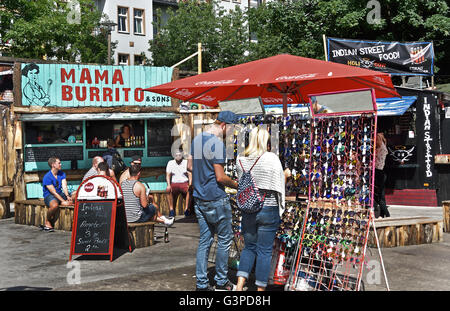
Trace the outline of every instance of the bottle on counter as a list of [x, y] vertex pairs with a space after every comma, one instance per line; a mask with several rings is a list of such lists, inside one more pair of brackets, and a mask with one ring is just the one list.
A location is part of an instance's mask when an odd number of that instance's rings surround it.
[[95, 138], [93, 139], [91, 144], [92, 146], [92, 148], [98, 148], [99, 143], [100, 143], [97, 137], [93, 137]]

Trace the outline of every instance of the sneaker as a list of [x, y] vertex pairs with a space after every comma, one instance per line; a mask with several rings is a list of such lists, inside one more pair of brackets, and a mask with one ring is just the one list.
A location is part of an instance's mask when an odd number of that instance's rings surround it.
[[197, 286], [196, 291], [214, 291], [214, 287], [213, 287], [209, 285], [205, 288], [198, 288]]
[[173, 225], [174, 222], [174, 218], [168, 218], [170, 219], [164, 218], [164, 224], [169, 227]]
[[224, 285], [216, 285], [215, 288], [216, 291], [235, 291], [236, 287], [237, 286], [228, 280]]
[[187, 217], [191, 215], [190, 211], [189, 210], [185, 210], [184, 213], [185, 217]]
[[169, 213], [169, 217], [175, 217], [175, 213], [174, 210], [170, 210]]

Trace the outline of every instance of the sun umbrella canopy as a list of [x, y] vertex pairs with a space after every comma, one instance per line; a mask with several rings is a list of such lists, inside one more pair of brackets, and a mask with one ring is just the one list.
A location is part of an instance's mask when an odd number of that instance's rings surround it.
[[182, 79], [145, 89], [145, 91], [153, 92], [188, 101], [216, 107], [220, 101], [256, 97], [261, 97], [263, 105], [278, 104], [300, 104], [309, 102], [308, 95], [326, 92], [335, 92], [359, 89], [374, 88], [376, 98], [399, 97], [393, 85], [389, 74], [374, 71], [341, 64], [284, 54], [221, 69]]

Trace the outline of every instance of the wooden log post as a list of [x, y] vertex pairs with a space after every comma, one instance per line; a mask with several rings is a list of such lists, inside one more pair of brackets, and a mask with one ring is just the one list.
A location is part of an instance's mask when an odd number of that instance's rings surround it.
[[442, 202], [443, 206], [443, 231], [446, 232], [450, 232], [450, 201], [444, 201]]

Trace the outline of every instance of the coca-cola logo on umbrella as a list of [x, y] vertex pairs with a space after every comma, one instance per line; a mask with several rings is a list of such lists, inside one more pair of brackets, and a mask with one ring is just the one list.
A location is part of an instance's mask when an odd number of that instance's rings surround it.
[[89, 182], [90, 183], [85, 184], [84, 189], [86, 192], [90, 192], [94, 190], [94, 186], [93, 183]]

